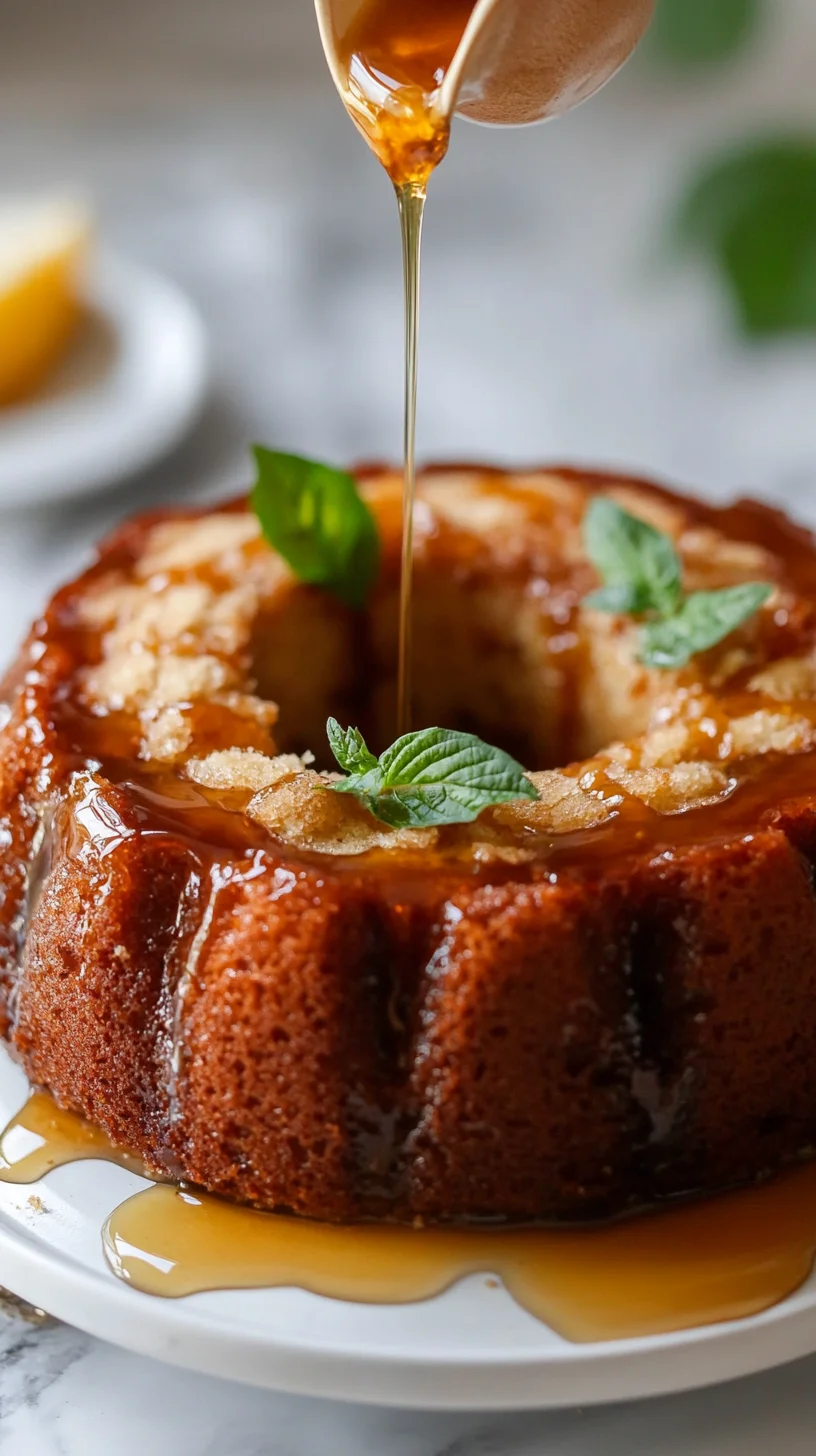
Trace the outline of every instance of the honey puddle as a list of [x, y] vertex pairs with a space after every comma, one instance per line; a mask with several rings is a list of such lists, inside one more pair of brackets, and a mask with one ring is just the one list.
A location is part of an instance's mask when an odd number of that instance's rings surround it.
[[0, 1135], [0, 1182], [26, 1184], [38, 1181], [54, 1168], [77, 1161], [97, 1159], [116, 1163], [138, 1173], [144, 1173], [140, 1160], [123, 1149], [113, 1146], [104, 1132], [75, 1114], [61, 1109], [47, 1093], [34, 1091], [17, 1116], [12, 1118]]
[[[103, 1230], [104, 1251], [114, 1272], [140, 1291], [170, 1297], [217, 1289], [294, 1286], [331, 1298], [371, 1304], [408, 1304], [434, 1297], [468, 1274], [496, 1275], [519, 1305], [573, 1342], [592, 1342], [665, 1333], [749, 1316], [777, 1304], [806, 1281], [816, 1257], [816, 1163], [794, 1169], [763, 1186], [605, 1226], [582, 1229], [417, 1229], [384, 1224], [333, 1226], [240, 1207], [196, 1191], [159, 1184], [135, 1194], [112, 1213]], [[102, 1134], [79, 1118], [59, 1110], [47, 1095], [36, 1092], [0, 1137], [0, 1182], [33, 1182], [58, 1165], [87, 1158], [105, 1158], [138, 1169], [138, 1161], [113, 1149]]]

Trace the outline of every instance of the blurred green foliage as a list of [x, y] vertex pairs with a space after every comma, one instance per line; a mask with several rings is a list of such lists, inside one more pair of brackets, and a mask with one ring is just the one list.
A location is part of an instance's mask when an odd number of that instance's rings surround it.
[[651, 36], [652, 50], [670, 64], [687, 67], [707, 65], [721, 61], [737, 50], [752, 37], [763, 8], [763, 0], [658, 0]]
[[702, 172], [683, 204], [678, 221], [682, 238], [712, 255], [732, 291], [742, 326], [753, 335], [816, 330], [816, 141], [795, 136], [759, 142], [715, 161]]
[[[790, 332], [816, 331], [816, 140], [799, 136], [780, 137], [752, 142], [705, 165], [678, 212], [680, 238], [711, 258], [730, 291], [743, 329], [753, 337]], [[728, 60], [754, 37], [769, 0], [658, 0], [652, 35], [652, 51], [665, 63], [684, 68], [704, 67]]]

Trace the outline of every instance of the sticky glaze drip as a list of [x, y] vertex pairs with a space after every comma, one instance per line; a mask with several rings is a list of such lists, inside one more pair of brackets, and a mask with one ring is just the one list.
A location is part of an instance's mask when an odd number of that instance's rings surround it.
[[114, 1162], [137, 1173], [144, 1173], [140, 1159], [123, 1149], [114, 1147], [103, 1131], [78, 1115], [61, 1108], [46, 1092], [34, 1091], [18, 1114], [14, 1116], [0, 1134], [0, 1183], [30, 1184], [37, 1181], [55, 1168], [82, 1160], [100, 1160]]

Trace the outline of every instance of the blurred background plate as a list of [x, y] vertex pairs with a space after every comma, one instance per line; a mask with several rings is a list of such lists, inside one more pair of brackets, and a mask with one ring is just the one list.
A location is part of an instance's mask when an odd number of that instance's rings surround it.
[[32, 402], [0, 412], [0, 506], [19, 506], [92, 492], [134, 474], [167, 453], [186, 436], [201, 411], [208, 383], [208, 354], [204, 325], [187, 297], [167, 280], [113, 252], [99, 251], [90, 262], [84, 290], [86, 316], [74, 343], [46, 390]]

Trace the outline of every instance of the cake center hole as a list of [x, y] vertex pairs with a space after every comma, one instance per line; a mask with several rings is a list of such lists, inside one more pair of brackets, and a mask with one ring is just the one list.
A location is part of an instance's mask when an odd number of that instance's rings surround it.
[[[631, 737], [645, 730], [651, 708], [641, 672], [633, 679], [629, 650], [612, 642], [593, 642], [591, 624], [579, 616], [576, 606], [554, 616], [519, 579], [463, 580], [417, 561], [414, 594], [414, 725], [468, 730], [509, 752], [531, 770], [552, 768], [588, 757], [614, 739]], [[398, 598], [398, 578], [395, 570], [378, 590], [367, 614], [354, 615], [316, 591], [305, 588], [289, 600], [284, 612], [257, 622], [254, 667], [259, 692], [282, 706], [275, 739], [281, 752], [313, 751], [318, 768], [333, 767], [324, 729], [329, 714], [361, 728], [373, 750], [380, 753], [395, 737]]]

